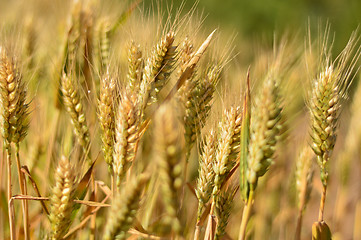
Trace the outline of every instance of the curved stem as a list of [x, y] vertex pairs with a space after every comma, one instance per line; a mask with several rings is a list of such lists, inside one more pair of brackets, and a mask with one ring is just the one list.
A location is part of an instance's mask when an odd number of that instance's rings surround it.
[[253, 201], [254, 195], [254, 191], [252, 187], [251, 187], [249, 195], [247, 202], [247, 205], [244, 207], [243, 212], [241, 224], [239, 235], [239, 240], [244, 240], [246, 235], [246, 229], [249, 218], [250, 218]]

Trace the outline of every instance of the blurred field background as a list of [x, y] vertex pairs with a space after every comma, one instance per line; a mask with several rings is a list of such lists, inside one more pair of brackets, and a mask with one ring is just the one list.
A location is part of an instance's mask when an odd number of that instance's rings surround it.
[[[227, 120], [223, 111], [235, 108], [242, 109], [246, 87], [246, 77], [249, 69], [252, 101], [263, 96], [262, 87], [270, 75], [275, 74], [280, 84], [279, 92], [283, 108], [277, 147], [272, 165], [264, 177], [260, 178], [256, 191], [254, 204], [247, 230], [247, 239], [295, 239], [296, 225], [300, 202], [297, 182], [306, 180], [298, 175], [296, 167], [300, 152], [312, 145], [309, 106], [313, 83], [326, 69], [317, 45], [330, 25], [328, 44], [333, 45], [331, 63], [345, 47], [352, 33], [361, 24], [361, 2], [356, 0], [350, 1], [325, 0], [321, 1], [274, 0], [254, 1], [201, 0], [196, 3], [189, 1], [140, 1], [127, 17], [122, 20], [112, 37], [108, 39], [105, 25], [113, 26], [135, 1], [95, 0], [74, 1], [18, 0], [10, 1], [0, 0], [0, 46], [5, 46], [19, 60], [22, 74], [28, 90], [29, 114], [30, 122], [27, 134], [20, 146], [21, 164], [26, 165], [44, 197], [52, 197], [56, 180], [55, 173], [63, 154], [73, 163], [82, 162], [76, 168], [77, 180], [84, 175], [89, 166], [83, 161], [88, 156], [95, 164], [95, 178], [101, 186], [96, 199], [111, 205], [110, 196], [115, 187], [104, 159], [101, 122], [98, 118], [100, 90], [108, 69], [117, 82], [118, 90], [127, 91], [129, 82], [129, 51], [132, 40], [141, 47], [143, 61], [153, 56], [157, 45], [171, 31], [175, 32], [174, 45], [178, 46], [168, 83], [160, 93], [159, 104], [166, 99], [166, 91], [170, 92], [182, 72], [182, 45], [187, 38], [197, 50], [213, 30], [217, 29], [212, 41], [197, 66], [196, 79], [206, 79], [211, 68], [220, 69], [219, 77], [211, 84], [215, 91], [211, 97], [209, 116], [202, 120], [202, 130], [193, 136], [195, 140], [189, 153], [182, 152], [180, 158], [183, 165], [184, 157], [189, 154], [188, 172], [182, 186], [185, 190], [177, 199], [183, 207], [176, 216], [182, 225], [182, 233], [174, 234], [179, 230], [167, 221], [168, 207], [160, 188], [163, 182], [158, 179], [158, 156], [154, 154], [158, 130], [151, 123], [135, 149], [135, 157], [133, 165], [128, 172], [124, 187], [143, 171], [151, 177], [145, 188], [138, 194], [141, 199], [137, 217], [125, 239], [147, 239], [147, 233], [155, 239], [193, 239], [197, 221], [198, 200], [196, 196], [199, 167], [203, 152], [203, 139], [213, 130], [218, 131], [218, 124]], [[361, 172], [360, 149], [361, 145], [360, 104], [361, 85], [357, 62], [354, 68], [350, 68], [352, 83], [343, 101], [337, 128], [337, 140], [330, 162], [330, 175], [325, 210], [325, 219], [333, 234], [333, 239], [361, 239]], [[60, 82], [65, 68], [67, 52], [64, 47], [71, 43], [69, 28], [82, 13], [87, 21], [83, 23], [93, 30], [94, 43], [93, 60], [85, 72], [85, 40], [88, 32], [84, 31], [74, 58], [76, 69], [71, 73], [75, 80], [88, 124], [90, 144], [87, 155], [80, 145], [62, 98]], [[245, 205], [237, 189], [234, 196], [229, 193], [239, 185], [240, 173], [237, 169], [224, 184], [223, 193], [233, 197], [231, 213], [221, 239], [238, 239], [242, 213]], [[308, 204], [304, 211], [301, 239], [311, 239], [312, 224], [317, 221], [319, 206], [322, 190], [318, 165], [313, 161], [314, 176]], [[54, 239], [54, 220], [49, 220], [39, 202], [29, 201], [30, 234], [32, 239]], [[6, 161], [3, 153], [0, 175], [1, 194], [0, 239], [10, 239], [7, 214], [6, 191]], [[179, 133], [177, 146], [186, 145], [183, 135], [187, 138], [183, 119], [188, 105], [181, 106], [185, 92], [180, 90], [171, 108], [176, 110], [169, 122], [178, 124], [174, 133]], [[97, 228], [96, 239], [104, 237], [112, 210], [107, 206], [101, 207], [97, 214], [96, 224]], [[90, 223], [74, 230], [68, 239], [90, 239]], [[20, 200], [16, 200], [16, 230], [19, 240], [24, 238]], [[90, 207], [82, 206], [72, 220], [71, 230], [80, 225], [82, 220], [88, 217]], [[20, 194], [15, 167], [13, 162], [14, 194]], [[207, 237], [206, 222], [203, 218], [203, 227], [200, 233], [200, 240]], [[112, 96], [121, 103], [128, 92]], [[28, 195], [36, 196], [32, 186], [28, 181]], [[144, 118], [157, 121], [153, 115], [145, 111]], [[81, 14], [73, 7], [82, 2]], [[310, 150], [308, 159], [314, 159], [314, 154]], [[104, 38], [108, 48], [101, 48]], [[55, 203], [47, 201], [49, 210]], [[356, 49], [360, 46], [360, 41], [355, 41]], [[87, 195], [86, 200], [95, 200]], [[356, 50], [355, 57], [360, 55]]]

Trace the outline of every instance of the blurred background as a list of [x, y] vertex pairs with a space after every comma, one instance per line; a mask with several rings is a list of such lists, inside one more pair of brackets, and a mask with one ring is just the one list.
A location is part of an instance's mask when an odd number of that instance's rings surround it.
[[[223, 31], [227, 30], [232, 32], [237, 33], [237, 37], [247, 42], [262, 41], [268, 42], [272, 41], [275, 32], [279, 37], [286, 33], [302, 35], [306, 32], [308, 24], [310, 21], [311, 30], [316, 33], [319, 22], [324, 22], [328, 21], [331, 25], [331, 31], [336, 33], [334, 51], [339, 52], [347, 41], [352, 31], [356, 29], [361, 21], [361, 16], [360, 12], [361, 6], [361, 1], [355, 0], [267, 0], [228, 0], [224, 1], [214, 0], [201, 0], [197, 3], [194, 1], [173, 0], [173, 10], [179, 8], [184, 1], [185, 8], [185, 12], [194, 6], [194, 4], [198, 4], [198, 12], [203, 11], [206, 18], [205, 25], [208, 27], [220, 27]], [[164, 5], [170, 5], [170, 1], [162, 0]], [[149, 5], [151, 1], [145, 1], [145, 5]]]

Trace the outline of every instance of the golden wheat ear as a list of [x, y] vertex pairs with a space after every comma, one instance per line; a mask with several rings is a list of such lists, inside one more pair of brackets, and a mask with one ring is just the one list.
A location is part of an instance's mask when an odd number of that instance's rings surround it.
[[175, 60], [176, 52], [176, 46], [174, 46], [174, 32], [170, 32], [166, 34], [152, 52], [151, 57], [147, 59], [144, 69], [143, 78], [140, 87], [139, 100], [143, 110], [149, 105], [154, 103], [158, 101], [158, 94], [160, 91], [166, 84], [173, 69], [173, 65]]
[[[323, 221], [323, 216], [326, 193], [328, 178], [328, 163], [336, 142], [337, 134], [337, 130], [341, 106], [342, 102], [345, 98], [349, 87], [352, 81], [353, 70], [360, 56], [360, 49], [355, 50], [358, 40], [355, 33], [351, 36], [347, 45], [335, 61], [331, 63], [330, 54], [326, 54], [322, 60], [322, 64], [320, 73], [314, 81], [309, 103], [309, 109], [311, 117], [311, 134], [312, 142], [311, 146], [316, 156], [318, 164], [320, 168], [320, 176], [323, 187], [318, 222]], [[329, 50], [325, 44], [323, 51]]]
[[117, 109], [116, 92], [116, 83], [114, 78], [109, 72], [102, 77], [101, 82], [100, 94], [98, 102], [98, 117], [102, 131], [101, 137], [103, 144], [102, 148], [104, 156], [105, 161], [108, 165], [109, 171], [113, 175], [113, 155], [114, 147], [115, 125], [115, 110]]
[[183, 185], [182, 172], [182, 150], [180, 146], [179, 124], [170, 103], [166, 105], [162, 105], [156, 114], [155, 119], [155, 140], [154, 142], [158, 159], [160, 177], [162, 181], [162, 188], [163, 198], [167, 214], [167, 215], [164, 219], [165, 224], [169, 224], [176, 235], [180, 235], [182, 227], [177, 214], [180, 200], [180, 191]]
[[213, 196], [216, 196], [221, 190], [221, 188], [226, 178], [236, 163], [236, 159], [239, 152], [240, 146], [240, 135], [242, 115], [241, 111], [239, 107], [235, 108], [232, 108], [224, 113], [223, 118], [219, 125], [219, 129], [218, 144], [216, 155], [216, 159], [215, 163], [213, 167], [215, 173], [213, 193]]
[[199, 224], [204, 209], [206, 205], [209, 201], [211, 197], [214, 185], [214, 179], [215, 173], [213, 167], [215, 163], [215, 157], [217, 140], [216, 135], [214, 130], [211, 130], [206, 136], [203, 141], [202, 148], [202, 153], [199, 160], [199, 176], [197, 180], [197, 186], [195, 190], [198, 201], [198, 208], [197, 221]]
[[126, 173], [130, 167], [136, 156], [137, 147], [140, 139], [140, 126], [139, 128], [140, 120], [140, 108], [136, 94], [125, 90], [125, 92], [121, 95], [121, 99], [117, 111], [115, 131], [115, 139], [113, 157], [113, 168], [116, 180], [117, 186], [119, 187]]
[[49, 218], [51, 223], [51, 239], [54, 240], [63, 239], [63, 237], [67, 232], [71, 224], [72, 220], [72, 215], [74, 208], [75, 210], [74, 203], [75, 193], [77, 185], [77, 179], [75, 170], [67, 158], [63, 156], [60, 160], [57, 168], [55, 174], [55, 184], [52, 190], [52, 195], [50, 199], [51, 207]]
[[87, 155], [89, 159], [89, 152], [88, 147], [89, 149], [90, 139], [89, 130], [87, 124], [85, 112], [81, 99], [79, 92], [79, 85], [77, 81], [75, 81], [74, 77], [68, 75], [64, 73], [61, 79], [61, 88], [63, 95], [63, 100], [66, 110], [70, 116], [72, 125], [74, 129], [74, 133], [76, 137], [78, 142], [82, 148], [84, 153], [88, 153]]
[[121, 192], [113, 196], [112, 204], [108, 220], [105, 226], [104, 236], [104, 240], [122, 239], [126, 239], [128, 231], [133, 224], [140, 202], [142, 195], [142, 191], [149, 178], [143, 174], [142, 176], [133, 179], [128, 183], [126, 185]]

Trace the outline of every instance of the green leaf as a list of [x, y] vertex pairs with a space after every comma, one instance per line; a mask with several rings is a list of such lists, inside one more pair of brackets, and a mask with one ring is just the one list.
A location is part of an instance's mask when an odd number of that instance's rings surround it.
[[248, 166], [248, 148], [250, 136], [250, 127], [251, 105], [250, 87], [249, 82], [249, 71], [248, 69], [247, 78], [247, 83], [245, 95], [243, 104], [242, 121], [241, 129], [240, 144], [240, 179], [241, 197], [244, 202], [247, 202], [249, 194], [249, 185], [246, 174]]

